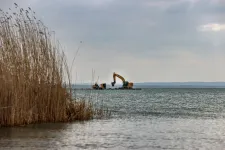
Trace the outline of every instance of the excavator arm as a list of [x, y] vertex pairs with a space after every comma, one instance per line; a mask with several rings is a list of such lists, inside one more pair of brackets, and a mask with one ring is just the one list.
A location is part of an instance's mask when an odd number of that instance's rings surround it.
[[114, 71], [113, 76], [113, 82], [111, 83], [113, 87], [115, 85], [116, 81], [116, 77], [117, 77], [122, 80], [123, 83], [123, 87], [126, 88], [132, 88], [133, 87], [133, 83], [130, 83], [126, 81], [125, 80], [123, 77], [118, 74], [117, 75]]
[[121, 77], [118, 73], [117, 75], [114, 71], [113, 75], [113, 79], [112, 86], [114, 86], [116, 82], [116, 77], [117, 77], [123, 81], [124, 84], [125, 80], [122, 76]]
[[117, 77], [123, 81], [121, 82], [125, 82], [125, 79], [121, 76], [118, 74], [117, 75], [114, 71], [113, 76], [113, 83], [112, 81], [113, 87], [116, 82], [116, 77]]

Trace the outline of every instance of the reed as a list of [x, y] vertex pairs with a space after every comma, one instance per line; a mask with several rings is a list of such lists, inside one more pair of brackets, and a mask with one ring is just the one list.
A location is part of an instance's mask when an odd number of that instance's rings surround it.
[[84, 101], [85, 100], [79, 101], [73, 100], [70, 79], [70, 74], [64, 53], [60, 46], [59, 42], [55, 39], [54, 32], [50, 32], [46, 26], [39, 20], [35, 16], [35, 12], [30, 8], [26, 9], [20, 8], [15, 2], [15, 12], [10, 9], [9, 12], [0, 11], [0, 126], [10, 126], [46, 122], [64, 122], [78, 120], [87, 120], [93, 118], [94, 112], [91, 103]]

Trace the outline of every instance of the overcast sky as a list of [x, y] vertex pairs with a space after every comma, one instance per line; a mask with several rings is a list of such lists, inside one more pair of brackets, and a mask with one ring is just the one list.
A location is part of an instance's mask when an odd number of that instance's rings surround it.
[[35, 11], [37, 15], [50, 29], [55, 31], [57, 38], [61, 41], [71, 66], [71, 61], [75, 54], [80, 42], [83, 41], [73, 68], [73, 77], [74, 81], [77, 71], [77, 81], [87, 82], [91, 80], [92, 72], [92, 68], [95, 69], [95, 75], [100, 77], [99, 82], [111, 82], [113, 71], [121, 74], [127, 80], [135, 82], [154, 82], [213, 81], [225, 81], [225, 0], [13, 0], [0, 0], [0, 7], [5, 10], [12, 7], [14, 2], [25, 8], [29, 6]]

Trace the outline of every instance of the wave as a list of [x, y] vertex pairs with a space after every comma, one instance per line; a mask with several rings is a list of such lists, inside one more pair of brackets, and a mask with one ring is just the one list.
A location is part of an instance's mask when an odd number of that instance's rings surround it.
[[225, 118], [225, 114], [223, 113], [204, 112], [173, 112], [157, 111], [127, 111], [113, 110], [109, 110], [112, 114], [117, 116], [117, 115], [134, 116], [155, 116], [159, 117], [176, 118], [208, 118]]

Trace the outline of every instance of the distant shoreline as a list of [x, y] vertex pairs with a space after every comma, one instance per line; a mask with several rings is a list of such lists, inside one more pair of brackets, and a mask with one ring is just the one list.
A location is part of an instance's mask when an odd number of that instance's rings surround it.
[[[139, 88], [225, 88], [225, 82], [147, 82], [143, 83], [134, 83], [134, 87]], [[73, 84], [73, 86], [78, 87], [86, 87], [91, 85], [91, 83], [85, 83], [83, 84]], [[123, 86], [121, 84], [117, 84], [116, 88], [117, 87]], [[107, 84], [107, 87], [111, 87], [111, 85], [109, 84]]]

